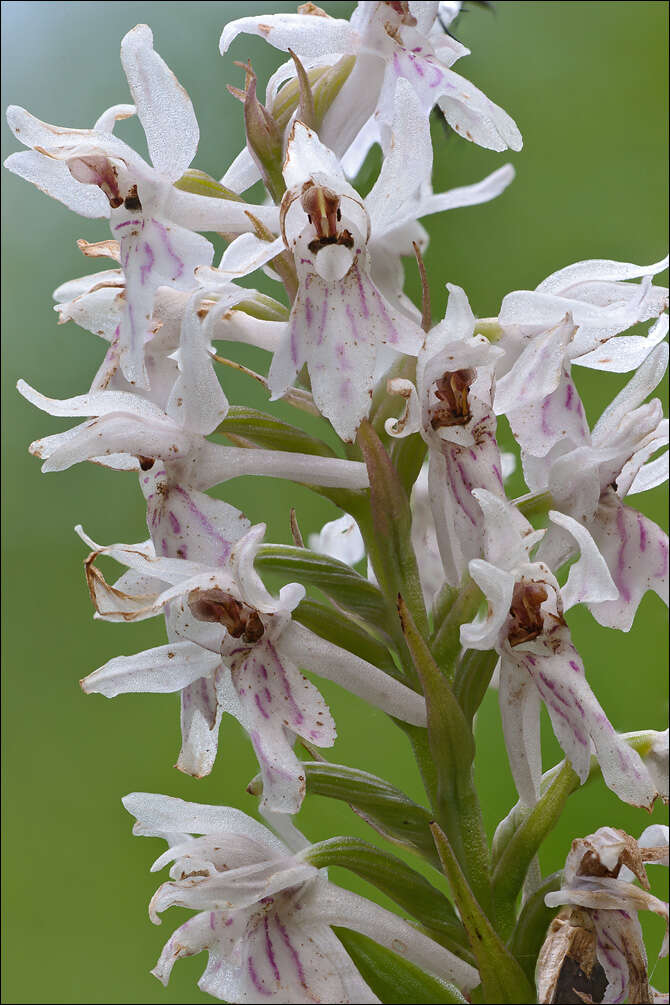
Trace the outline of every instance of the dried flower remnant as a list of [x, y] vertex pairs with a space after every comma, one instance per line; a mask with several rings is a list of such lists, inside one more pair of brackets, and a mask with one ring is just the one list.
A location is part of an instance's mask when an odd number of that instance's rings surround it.
[[[651, 894], [645, 866], [654, 863], [668, 864], [668, 827], [653, 825], [645, 829], [638, 842], [622, 830], [605, 827], [583, 839], [574, 841], [566, 863], [561, 890], [546, 896], [548, 906], [567, 905], [552, 924], [538, 961], [538, 993], [540, 1002], [575, 1001], [579, 999], [558, 996], [560, 991], [587, 994], [607, 1005], [615, 1002], [650, 1003], [657, 999], [649, 985], [649, 968], [637, 912], [646, 909], [660, 915], [666, 921], [666, 934], [660, 956], [668, 955], [668, 905]], [[565, 937], [565, 924], [581, 929], [579, 937]], [[574, 967], [569, 958], [580, 966], [571, 985], [569, 977]], [[603, 987], [598, 1000], [592, 995]], [[643, 889], [633, 884], [636, 878]]]

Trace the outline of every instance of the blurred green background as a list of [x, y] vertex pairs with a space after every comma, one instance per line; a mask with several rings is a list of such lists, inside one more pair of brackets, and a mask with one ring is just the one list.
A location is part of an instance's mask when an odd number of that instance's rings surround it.
[[[135, 477], [89, 465], [44, 477], [26, 449], [31, 440], [69, 425], [33, 410], [13, 389], [20, 375], [48, 395], [64, 397], [86, 391], [103, 352], [98, 340], [72, 325], [58, 328], [50, 293], [62, 281], [97, 268], [79, 256], [74, 240], [106, 238], [105, 222], [81, 219], [6, 172], [3, 187], [4, 628], [5, 790], [5, 1002], [197, 1002], [205, 998], [194, 985], [206, 962], [202, 956], [180, 963], [166, 991], [147, 972], [185, 911], [169, 911], [161, 931], [150, 926], [145, 907], [159, 880], [147, 871], [160, 843], [134, 839], [119, 798], [131, 790], [159, 791], [197, 801], [230, 803], [253, 813], [255, 802], [243, 789], [257, 769], [249, 745], [233, 720], [223, 722], [219, 762], [210, 778], [196, 782], [172, 769], [179, 743], [177, 700], [172, 696], [85, 697], [76, 682], [111, 657], [163, 642], [160, 621], [120, 626], [93, 622], [81, 565], [85, 550], [71, 530], [79, 521], [98, 542], [137, 541], [147, 536]], [[494, 314], [508, 290], [530, 288], [555, 269], [583, 258], [602, 257], [644, 263], [661, 259], [666, 247], [667, 4], [656, 2], [635, 4], [499, 2], [494, 13], [476, 9], [463, 15], [456, 34], [474, 51], [456, 67], [514, 116], [525, 138], [524, 151], [506, 158], [437, 131], [435, 190], [476, 181], [509, 159], [518, 170], [515, 184], [493, 204], [451, 212], [428, 222], [433, 241], [427, 257], [436, 319], [444, 310], [446, 280], [464, 286], [478, 315]], [[203, 136], [195, 165], [219, 178], [242, 144], [241, 108], [224, 87], [242, 79], [232, 60], [251, 58], [262, 83], [280, 60], [260, 39], [240, 38], [224, 60], [216, 49], [223, 21], [238, 16], [296, 9], [289, 3], [114, 2], [96, 3], [3, 3], [3, 104], [20, 103], [49, 123], [89, 127], [106, 106], [129, 99], [118, 55], [120, 37], [139, 21], [152, 25], [157, 48], [191, 94]], [[617, 729], [664, 728], [667, 716], [665, 608], [648, 593], [630, 635], [604, 631], [580, 611], [569, 618], [592, 685]], [[333, 707], [341, 737], [329, 757], [382, 774], [421, 800], [420, 784], [404, 737], [381, 714], [326, 683], [321, 688]], [[336, 515], [328, 503], [286, 483], [253, 483], [246, 479], [226, 484], [225, 498], [269, 526], [268, 540], [288, 541], [288, 509], [295, 504], [304, 533]], [[572, 839], [608, 823], [638, 834], [649, 820], [597, 785], [576, 796], [541, 856], [545, 873], [561, 867]], [[478, 722], [478, 771], [487, 826], [492, 830], [514, 800], [494, 694], [488, 695]], [[317, 797], [307, 801], [298, 823], [314, 840], [340, 833], [371, 834], [344, 806]], [[624, 381], [582, 370], [576, 375], [593, 421]], [[250, 380], [224, 377], [232, 402], [266, 405]], [[668, 497], [659, 489], [638, 500], [645, 513], [663, 523]], [[560, 757], [552, 735], [546, 732], [545, 767]], [[324, 3], [329, 14], [349, 16], [351, 3]], [[257, 369], [265, 365], [260, 351], [238, 355]], [[124, 122], [119, 134], [141, 142], [136, 124]], [[660, 926], [650, 924], [652, 959], [661, 941]], [[3, 126], [3, 158], [17, 146]], [[344, 873], [332, 878], [365, 892]]]

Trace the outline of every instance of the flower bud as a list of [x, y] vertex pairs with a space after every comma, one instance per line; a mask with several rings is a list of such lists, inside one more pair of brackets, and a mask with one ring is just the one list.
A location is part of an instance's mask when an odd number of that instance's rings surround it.
[[283, 147], [282, 132], [272, 115], [258, 100], [256, 90], [256, 76], [250, 64], [241, 64], [246, 72], [245, 88], [244, 93], [229, 85], [228, 89], [243, 102], [245, 124], [248, 148], [260, 172], [264, 183], [275, 201], [279, 202], [285, 190], [285, 185], [282, 174], [283, 156]]

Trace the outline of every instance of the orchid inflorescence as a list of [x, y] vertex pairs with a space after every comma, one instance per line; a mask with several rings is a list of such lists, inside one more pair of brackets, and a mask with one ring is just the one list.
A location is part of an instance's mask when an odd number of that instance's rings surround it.
[[[628, 632], [646, 590], [668, 599], [668, 537], [625, 499], [667, 479], [668, 424], [653, 393], [667, 369], [668, 292], [652, 282], [668, 261], [643, 266], [597, 259], [566, 266], [532, 289], [505, 295], [496, 318], [476, 318], [463, 289], [449, 283], [445, 318], [433, 325], [422, 254], [428, 241], [422, 217], [495, 199], [515, 177], [510, 164], [467, 187], [435, 194], [430, 116], [438, 113], [462, 138], [495, 151], [521, 149], [521, 134], [511, 117], [451, 67], [469, 52], [453, 34], [461, 3], [360, 3], [347, 21], [306, 3], [295, 13], [241, 18], [223, 28], [221, 53], [246, 32], [291, 56], [269, 79], [263, 106], [250, 62], [240, 91], [248, 142], [219, 181], [192, 167], [200, 135], [191, 100], [153, 47], [152, 31], [139, 24], [121, 42], [121, 59], [133, 101], [105, 110], [91, 129], [56, 128], [13, 106], [7, 120], [26, 150], [10, 155], [5, 166], [84, 217], [108, 218], [112, 236], [79, 245], [85, 256], [111, 259], [111, 268], [66, 282], [54, 292], [60, 321], [71, 320], [105, 342], [105, 355], [86, 393], [62, 401], [48, 398], [20, 380], [19, 393], [45, 412], [82, 421], [30, 445], [46, 471], [61, 471], [83, 460], [136, 473], [146, 504], [149, 538], [137, 544], [100, 545], [76, 528], [89, 550], [84, 569], [97, 618], [113, 622], [165, 617], [167, 643], [135, 655], [115, 657], [81, 681], [86, 694], [180, 693], [182, 742], [177, 768], [198, 778], [213, 770], [223, 713], [239, 720], [258, 758], [259, 774], [249, 785], [268, 826], [237, 810], [142, 792], [125, 796], [137, 834], [165, 838], [169, 847], [152, 868], [172, 867], [150, 904], [152, 921], [174, 904], [197, 912], [171, 935], [153, 972], [166, 984], [176, 959], [208, 950], [199, 988], [226, 1002], [667, 1001], [650, 987], [637, 910], [648, 909], [667, 918], [668, 907], [650, 893], [644, 863], [667, 862], [667, 827], [648, 827], [638, 841], [611, 826], [574, 843], [563, 873], [543, 878], [536, 855], [572, 791], [598, 777], [624, 802], [648, 810], [667, 793], [668, 733], [615, 731], [593, 692], [564, 615], [583, 604], [601, 626]], [[333, 681], [386, 712], [409, 738], [425, 783], [428, 807], [420, 806], [384, 779], [323, 757], [337, 735], [333, 717], [317, 686], [302, 671]], [[264, 544], [265, 528], [208, 491], [241, 475], [288, 479], [320, 492], [344, 512], [305, 543], [292, 511], [293, 546]], [[489, 686], [498, 688], [503, 733], [519, 801], [487, 842], [473, 776], [476, 712]], [[219, 340], [255, 346], [268, 354], [268, 372], [256, 375], [270, 396], [294, 406], [297, 426], [227, 400], [217, 374]], [[340, 836], [309, 844], [291, 821], [309, 791], [346, 801], [387, 841], [422, 858], [419, 871], [377, 844]], [[571, 367], [633, 375], [590, 429]], [[411, 921], [328, 880], [328, 865], [348, 867], [390, 898]], [[512, 500], [505, 486], [516, 456], [500, 451], [496, 428], [504, 414], [518, 446], [528, 494]], [[543, 774], [539, 722], [543, 703], [566, 761]], [[114, 134], [118, 121], [137, 115], [146, 135], [150, 163]], [[375, 144], [384, 154], [378, 177], [364, 197], [356, 186], [361, 167]], [[299, 427], [300, 411], [317, 417], [339, 437], [341, 452]], [[424, 293], [419, 307], [404, 291], [406, 256], [417, 256]], [[260, 269], [276, 284], [276, 299], [238, 283]], [[111, 558], [125, 570], [113, 584], [99, 571], [99, 559]], [[206, 232], [223, 234], [227, 247], [217, 267]], [[254, 204], [243, 194], [260, 180], [268, 197]], [[270, 572], [284, 579], [276, 596], [262, 580]]]

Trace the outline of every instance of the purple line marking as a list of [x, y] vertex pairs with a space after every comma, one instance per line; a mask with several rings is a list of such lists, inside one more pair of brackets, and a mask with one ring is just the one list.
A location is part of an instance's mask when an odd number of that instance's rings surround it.
[[628, 540], [628, 533], [625, 522], [625, 515], [623, 506], [621, 505], [617, 513], [616, 524], [621, 542], [619, 550], [615, 578], [615, 582], [620, 592], [621, 596], [626, 603], [630, 603], [631, 599], [630, 591], [624, 580], [625, 568], [625, 553]]
[[573, 396], [573, 388], [571, 384], [572, 383], [568, 383], [566, 389], [565, 407], [570, 410]]
[[148, 260], [146, 264], [141, 265], [140, 270], [140, 281], [141, 285], [144, 285], [148, 275], [151, 273], [155, 261], [155, 257], [151, 246], [148, 242], [144, 242], [144, 251], [146, 252]]
[[112, 229], [117, 230], [121, 229], [130, 225], [134, 225], [144, 227], [144, 221], [140, 219], [134, 219], [132, 220], [127, 220], [117, 225]]
[[284, 670], [283, 666], [273, 645], [268, 641], [266, 645], [275, 663], [276, 671], [283, 686], [285, 696], [289, 702], [295, 719], [295, 724], [301, 724], [304, 720], [304, 716], [296, 702], [293, 696], [288, 678]]
[[280, 975], [273, 950], [273, 946], [269, 931], [269, 922], [267, 916], [264, 919], [265, 942], [266, 948], [266, 953], [275, 977], [276, 981], [280, 983]]
[[253, 984], [258, 993], [266, 996], [270, 996], [274, 993], [266, 988], [259, 979], [254, 966], [253, 959], [250, 954], [247, 961], [248, 971]]
[[327, 317], [328, 294], [328, 289], [326, 286], [323, 291], [324, 295], [324, 298], [321, 311], [317, 341], [317, 345], [321, 345], [324, 339]]
[[261, 713], [265, 719], [270, 719], [270, 714], [263, 707], [258, 693], [254, 693], [254, 701], [258, 709]]
[[304, 971], [297, 951], [291, 942], [287, 931], [279, 919], [275, 914], [275, 922], [286, 945], [290, 953], [296, 969], [301, 985], [305, 988], [307, 988]]
[[369, 316], [369, 310], [362, 279], [361, 273], [357, 266], [354, 269], [358, 288], [361, 307], [361, 313], [363, 317], [367, 319]]
[[222, 536], [202, 511], [198, 508], [189, 494], [180, 486], [175, 486], [174, 491], [178, 493], [186, 503], [190, 513], [195, 517], [203, 530], [208, 536], [218, 542], [221, 547], [218, 561], [222, 564], [228, 560], [231, 550], [231, 542]]
[[174, 281], [181, 277], [184, 271], [184, 263], [175, 252], [170, 243], [167, 231], [165, 227], [155, 219], [151, 221], [158, 230], [165, 247], [166, 252], [173, 260], [176, 266], [176, 272], [170, 278]]
[[296, 368], [298, 365], [298, 350], [296, 317], [294, 315], [290, 330], [289, 343], [290, 345], [291, 359]]

